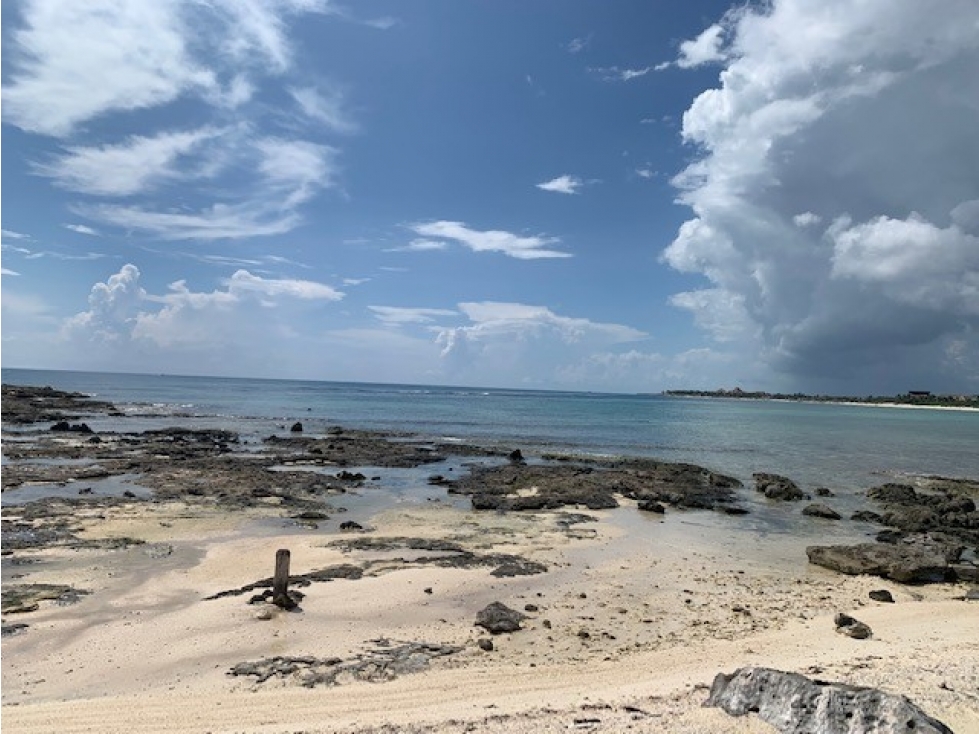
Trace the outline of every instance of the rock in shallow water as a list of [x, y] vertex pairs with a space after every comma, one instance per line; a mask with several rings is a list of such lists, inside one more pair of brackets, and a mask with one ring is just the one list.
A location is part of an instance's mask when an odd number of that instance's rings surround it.
[[812, 680], [798, 674], [765, 668], [744, 667], [729, 675], [721, 673], [715, 677], [706, 706], [718, 707], [734, 717], [754, 713], [782, 734], [861, 734], [868, 731], [877, 734], [952, 734], [951, 728], [929, 716], [904, 696], [889, 694], [876, 689]]

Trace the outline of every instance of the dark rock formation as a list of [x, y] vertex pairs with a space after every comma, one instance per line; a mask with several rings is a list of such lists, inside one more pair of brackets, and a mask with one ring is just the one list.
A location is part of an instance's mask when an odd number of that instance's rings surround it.
[[295, 433], [299, 433], [303, 432], [303, 424], [297, 420], [290, 428], [290, 432]]
[[952, 734], [951, 728], [929, 716], [904, 696], [889, 694], [876, 689], [812, 680], [798, 674], [770, 669], [769, 668], [739, 668], [731, 675], [721, 673], [715, 677], [706, 706], [720, 707], [730, 715], [739, 716], [754, 713], [783, 734], [856, 734], [864, 732], [879, 734]]
[[364, 529], [362, 525], [354, 521], [347, 521], [340, 523], [339, 530], [346, 532], [355, 531], [361, 531]]
[[815, 491], [816, 496], [823, 497], [831, 497], [836, 495], [828, 488], [822, 487], [818, 487]]
[[839, 513], [826, 505], [818, 503], [814, 503], [809, 505], [808, 505], [802, 510], [802, 514], [815, 517], [834, 520], [839, 520], [843, 517]]
[[753, 473], [753, 477], [756, 484], [756, 490], [764, 494], [768, 499], [790, 501], [797, 501], [807, 497], [798, 486], [790, 479], [781, 475], [766, 473]]
[[61, 421], [77, 418], [81, 415], [99, 412], [117, 412], [111, 403], [95, 400], [81, 393], [65, 392], [48, 387], [20, 386], [4, 384], [2, 388], [2, 409], [4, 423], [24, 424]]
[[493, 635], [521, 630], [521, 622], [527, 618], [523, 613], [512, 609], [499, 602], [494, 602], [477, 613], [475, 625], [483, 627]]
[[95, 432], [85, 423], [75, 424], [71, 424], [67, 421], [60, 421], [50, 426], [50, 431], [55, 432], [68, 432], [88, 434], [92, 434]]
[[883, 520], [880, 514], [870, 511], [862, 510], [856, 512], [851, 515], [851, 520], [855, 521], [879, 523]]
[[738, 480], [692, 465], [641, 459], [609, 461], [595, 461], [566, 457], [551, 457], [556, 463], [527, 465], [519, 464], [472, 468], [469, 474], [451, 482], [445, 482], [451, 493], [471, 495], [473, 509], [510, 511], [551, 509], [581, 505], [594, 510], [618, 507], [617, 494], [642, 502], [649, 501], [680, 507], [722, 510], [736, 500], [734, 489], [740, 486]]
[[526, 462], [520, 449], [514, 449], [508, 456], [509, 462], [521, 464]]
[[904, 583], [932, 583], [950, 580], [952, 576], [947, 558], [936, 550], [923, 545], [864, 543], [851, 546], [809, 546], [806, 550], [810, 563], [851, 575], [872, 574]]
[[891, 592], [885, 589], [879, 589], [869, 591], [869, 598], [872, 600], [884, 603], [894, 603], [895, 601]]
[[834, 618], [834, 622], [836, 626], [836, 632], [844, 634], [855, 639], [869, 639], [872, 635], [872, 630], [868, 625], [844, 613], [837, 613]]
[[638, 503], [637, 508], [642, 511], [655, 513], [658, 514], [665, 514], [665, 508], [661, 503], [647, 499]]

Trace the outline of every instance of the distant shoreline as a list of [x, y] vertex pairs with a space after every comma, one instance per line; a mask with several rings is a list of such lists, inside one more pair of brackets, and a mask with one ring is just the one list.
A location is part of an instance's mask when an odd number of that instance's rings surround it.
[[667, 390], [661, 394], [668, 397], [762, 401], [793, 403], [840, 405], [866, 407], [920, 409], [968, 412], [979, 412], [979, 397], [969, 399], [961, 404], [954, 404], [954, 398], [934, 397], [944, 402], [926, 402], [927, 397], [918, 402], [906, 401], [900, 396], [869, 400], [864, 400], [846, 397], [812, 396], [793, 396], [776, 394], [742, 393], [723, 391]]

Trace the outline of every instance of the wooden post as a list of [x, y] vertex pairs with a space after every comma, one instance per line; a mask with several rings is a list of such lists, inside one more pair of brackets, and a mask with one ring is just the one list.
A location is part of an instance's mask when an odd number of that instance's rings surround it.
[[296, 604], [291, 598], [288, 593], [288, 588], [290, 564], [290, 551], [287, 549], [279, 549], [276, 554], [275, 571], [273, 579], [273, 593], [272, 600], [273, 604], [285, 609], [290, 609], [295, 608]]

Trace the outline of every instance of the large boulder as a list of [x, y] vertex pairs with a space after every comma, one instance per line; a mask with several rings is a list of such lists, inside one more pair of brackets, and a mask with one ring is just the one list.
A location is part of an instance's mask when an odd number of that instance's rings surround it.
[[783, 734], [861, 734], [869, 732], [876, 734], [952, 734], [952, 729], [931, 717], [904, 696], [885, 693], [876, 689], [812, 680], [798, 674], [765, 668], [742, 667], [729, 675], [720, 673], [714, 679], [706, 706], [718, 707], [734, 717], [754, 713]]
[[946, 581], [953, 578], [947, 557], [937, 549], [919, 545], [875, 543], [863, 543], [850, 546], [841, 545], [829, 546], [808, 546], [806, 552], [810, 563], [849, 575], [869, 574], [891, 579], [903, 583], [933, 583]]

